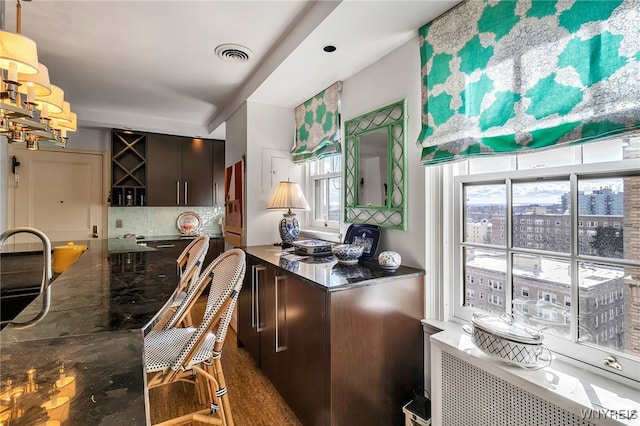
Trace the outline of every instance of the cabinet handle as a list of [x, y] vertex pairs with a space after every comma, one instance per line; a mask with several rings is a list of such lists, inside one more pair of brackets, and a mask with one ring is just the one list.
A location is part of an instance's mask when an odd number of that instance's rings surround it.
[[[286, 276], [276, 276], [275, 280], [275, 350], [276, 353], [284, 351], [287, 349], [286, 342], [286, 298], [284, 299], [284, 303], [280, 304], [279, 301], [279, 284], [282, 280], [286, 286]], [[285, 338], [280, 340], [280, 327], [281, 323], [283, 325]], [[282, 306], [282, 311], [281, 313], [280, 306]], [[284, 341], [284, 344], [280, 344]]]
[[176, 181], [176, 205], [179, 205], [180, 203], [180, 182], [178, 181]]
[[218, 183], [214, 183], [214, 205], [216, 205], [216, 207], [218, 203], [217, 201]]
[[184, 183], [184, 204], [187, 205], [188, 203], [188, 183], [186, 180]]
[[251, 311], [251, 327], [256, 329], [256, 332], [261, 332], [262, 328], [260, 327], [259, 296], [259, 273], [266, 270], [266, 267], [262, 265], [252, 265], [252, 273], [251, 302], [252, 306]]

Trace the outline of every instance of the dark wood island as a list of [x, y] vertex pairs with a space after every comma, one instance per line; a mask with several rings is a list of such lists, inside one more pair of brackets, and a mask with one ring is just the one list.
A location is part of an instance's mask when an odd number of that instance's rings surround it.
[[315, 257], [293, 260], [275, 246], [247, 247], [247, 271], [238, 304], [238, 344], [244, 346], [294, 411], [304, 425], [403, 425], [402, 406], [411, 399], [413, 390], [421, 386], [423, 379], [423, 335], [420, 321], [424, 315], [424, 271], [403, 266], [391, 273], [380, 268], [375, 261], [348, 265], [340, 264], [333, 256]]

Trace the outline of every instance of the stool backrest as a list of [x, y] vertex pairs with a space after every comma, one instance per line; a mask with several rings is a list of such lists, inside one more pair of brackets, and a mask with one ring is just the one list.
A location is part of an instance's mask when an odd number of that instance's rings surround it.
[[[243, 282], [246, 267], [245, 252], [239, 249], [231, 249], [221, 254], [206, 270], [207, 275], [202, 274], [202, 280], [210, 280], [210, 289], [204, 314], [202, 320], [189, 340], [185, 345], [171, 367], [175, 371], [188, 364], [200, 346], [205, 340], [208, 333], [215, 329], [217, 343], [223, 342], [231, 319], [231, 315]], [[181, 320], [178, 316], [173, 323], [178, 324]]]

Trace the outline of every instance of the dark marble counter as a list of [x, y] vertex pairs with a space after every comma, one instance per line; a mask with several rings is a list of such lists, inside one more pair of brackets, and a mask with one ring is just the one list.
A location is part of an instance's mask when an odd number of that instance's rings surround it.
[[279, 246], [254, 246], [244, 248], [245, 252], [250, 255], [277, 267], [322, 288], [329, 292], [345, 290], [358, 287], [367, 286], [413, 276], [420, 276], [425, 274], [424, 270], [403, 266], [392, 272], [387, 271], [379, 266], [376, 260], [362, 261], [354, 265], [340, 264], [333, 255], [323, 256], [297, 256], [291, 251], [285, 251]]
[[[51, 388], [55, 374], [63, 363], [68, 371], [76, 376], [78, 389], [68, 408], [69, 418], [65, 425], [110, 424], [148, 425], [147, 395], [145, 388], [146, 377], [143, 356], [143, 328], [170, 296], [178, 282], [175, 258], [153, 248], [143, 251], [133, 242], [129, 251], [120, 247], [110, 252], [110, 240], [87, 240], [88, 248], [72, 266], [54, 280], [52, 286], [49, 312], [32, 327], [21, 330], [8, 325], [0, 333], [0, 343], [2, 362], [0, 395], [5, 392], [7, 380], [12, 380], [14, 387], [24, 386], [27, 369], [34, 368], [39, 389]], [[37, 316], [43, 304], [40, 294], [14, 321], [25, 322]], [[33, 405], [34, 400], [44, 403], [47, 396], [46, 392], [30, 396], [31, 405], [37, 410], [38, 404]], [[8, 414], [8, 402], [0, 396], [0, 422], [3, 414]]]
[[[44, 419], [58, 420], [65, 425], [148, 425], [144, 377], [143, 342], [140, 330], [129, 330], [26, 342], [19, 342], [3, 346], [1, 355], [3, 388], [0, 394], [0, 409], [7, 411], [11, 408], [7, 403], [8, 395], [18, 393], [23, 412], [16, 424], [44, 424]], [[27, 371], [35, 368], [34, 379], [36, 385], [32, 390], [27, 387]], [[12, 380], [11, 391], [6, 386], [8, 377]], [[27, 418], [40, 421], [26, 422]], [[47, 410], [41, 408], [42, 403], [46, 405]], [[59, 374], [63, 367], [64, 375]]]

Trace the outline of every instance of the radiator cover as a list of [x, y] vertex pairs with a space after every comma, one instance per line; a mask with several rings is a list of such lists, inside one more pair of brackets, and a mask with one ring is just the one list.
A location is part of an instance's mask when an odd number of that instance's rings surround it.
[[447, 352], [441, 352], [442, 426], [539, 426], [543, 425], [582, 426], [589, 426], [594, 424], [580, 418], [580, 417], [507, 382]]

